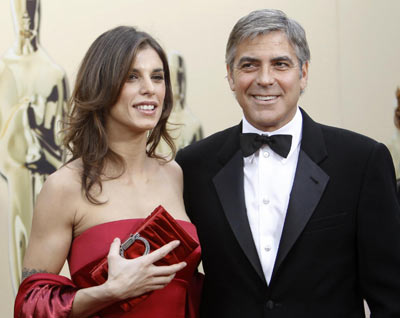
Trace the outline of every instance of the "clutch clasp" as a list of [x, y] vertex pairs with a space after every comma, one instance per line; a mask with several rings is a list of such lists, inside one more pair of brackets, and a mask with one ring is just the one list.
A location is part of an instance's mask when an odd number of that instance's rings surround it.
[[149, 254], [150, 250], [150, 245], [148, 241], [138, 233], [134, 233], [136, 234], [131, 234], [127, 240], [121, 244], [120, 249], [120, 255], [125, 258], [124, 253], [134, 242], [138, 240], [142, 242], [145, 246], [145, 250], [143, 254], [144, 255], [145, 255]]

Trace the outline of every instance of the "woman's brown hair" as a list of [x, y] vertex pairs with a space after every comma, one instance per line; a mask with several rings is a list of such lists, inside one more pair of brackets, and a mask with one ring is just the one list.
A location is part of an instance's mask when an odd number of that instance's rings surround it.
[[396, 92], [397, 102], [397, 106], [395, 110], [394, 117], [394, 121], [395, 125], [399, 130], [400, 128], [400, 88], [397, 88]]
[[98, 185], [101, 193], [102, 187], [102, 178], [106, 177], [103, 172], [106, 161], [114, 162], [121, 172], [117, 175], [106, 178], [118, 178], [125, 170], [125, 164], [122, 157], [110, 149], [105, 127], [105, 119], [110, 109], [117, 101], [121, 90], [127, 78], [133, 60], [139, 50], [145, 47], [151, 47], [157, 52], [163, 64], [166, 91], [164, 101], [162, 113], [159, 121], [149, 135], [147, 142], [147, 155], [154, 158], [165, 159], [156, 154], [155, 150], [162, 137], [172, 150], [172, 157], [174, 157], [176, 149], [172, 139], [166, 128], [167, 121], [173, 106], [173, 99], [168, 61], [164, 51], [155, 39], [148, 34], [127, 26], [119, 26], [104, 33], [97, 38], [89, 48], [79, 68], [74, 89], [69, 103], [72, 110], [65, 123], [64, 132], [64, 145], [72, 154], [67, 163], [79, 158], [82, 160], [82, 172], [81, 176], [82, 190], [89, 201], [94, 204], [101, 204], [90, 191], [94, 185]]

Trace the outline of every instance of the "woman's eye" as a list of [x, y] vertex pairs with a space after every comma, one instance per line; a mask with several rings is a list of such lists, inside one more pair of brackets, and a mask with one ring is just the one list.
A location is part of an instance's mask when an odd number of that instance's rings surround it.
[[127, 80], [130, 81], [137, 79], [137, 78], [136, 74], [129, 74]]
[[152, 78], [157, 81], [163, 81], [164, 80], [164, 76], [162, 75], [154, 75]]

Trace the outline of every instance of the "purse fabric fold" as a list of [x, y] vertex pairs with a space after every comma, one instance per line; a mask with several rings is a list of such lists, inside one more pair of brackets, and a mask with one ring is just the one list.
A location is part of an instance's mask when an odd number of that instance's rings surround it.
[[[156, 262], [155, 265], [160, 266], [172, 265], [186, 260], [190, 255], [200, 244], [190, 236], [164, 208], [160, 205], [146, 218], [140, 226], [135, 228], [127, 235], [126, 240], [132, 234], [139, 233], [141, 237], [148, 241], [151, 252], [174, 240], [179, 240], [181, 244], [162, 259]], [[92, 285], [99, 285], [104, 283], [108, 277], [108, 267], [107, 256], [105, 256], [90, 270], [90, 275], [93, 280]], [[145, 251], [145, 246], [141, 241], [137, 240], [124, 251], [124, 257], [128, 259], [132, 259], [143, 255]], [[140, 296], [119, 302], [121, 307], [125, 311], [130, 311], [133, 307], [147, 298], [153, 292], [149, 292]]]

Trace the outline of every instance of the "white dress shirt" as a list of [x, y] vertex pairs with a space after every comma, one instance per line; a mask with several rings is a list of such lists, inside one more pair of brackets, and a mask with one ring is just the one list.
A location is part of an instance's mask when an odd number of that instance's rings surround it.
[[292, 143], [290, 151], [287, 158], [284, 158], [272, 151], [268, 145], [264, 145], [259, 151], [248, 157], [244, 158], [244, 187], [245, 201], [249, 223], [254, 241], [261, 263], [266, 280], [269, 284], [270, 282], [282, 232], [283, 227], [295, 174], [300, 148], [302, 129], [302, 116], [298, 107], [294, 117], [289, 123], [277, 130], [272, 132], [264, 132], [259, 130], [254, 127], [243, 117], [242, 133], [255, 133], [267, 135], [286, 134], [292, 135]]

